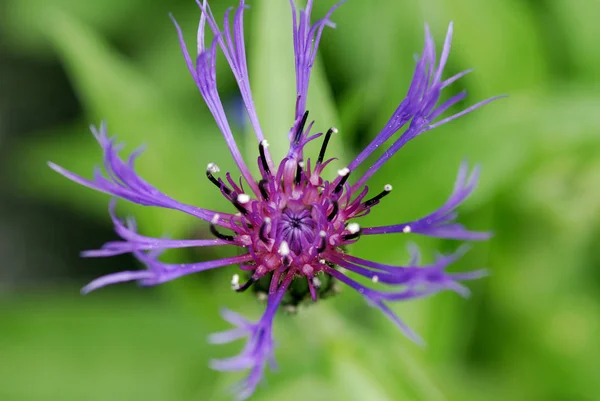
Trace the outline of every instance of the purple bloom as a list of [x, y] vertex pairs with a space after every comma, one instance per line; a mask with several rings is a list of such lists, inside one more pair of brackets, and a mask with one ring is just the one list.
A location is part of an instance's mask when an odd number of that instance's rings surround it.
[[[358, 221], [392, 192], [391, 184], [370, 195], [366, 182], [407, 142], [423, 133], [453, 120], [497, 98], [485, 100], [448, 117], [441, 117], [449, 108], [465, 98], [466, 93], [462, 92], [439, 104], [441, 91], [470, 71], [464, 71], [444, 80], [442, 74], [451, 49], [452, 27], [450, 23], [440, 57], [437, 61], [434, 42], [427, 27], [423, 54], [418, 58], [408, 93], [379, 134], [348, 166], [339, 169], [332, 180], [323, 175], [324, 168], [335, 159], [325, 157], [328, 143], [338, 129], [312, 134], [306, 102], [311, 71], [323, 30], [327, 26], [333, 27], [330, 17], [339, 4], [333, 7], [325, 17], [311, 24], [312, 0], [308, 0], [307, 8], [298, 12], [291, 0], [297, 91], [295, 120], [288, 134], [290, 146], [287, 156], [276, 165], [272, 159], [255, 110], [249, 83], [243, 33], [244, 0], [235, 11], [231, 28], [228, 9], [222, 32], [205, 0], [199, 6], [201, 10], [196, 57], [192, 57], [187, 50], [181, 30], [173, 18], [188, 69], [224, 137], [244, 180], [237, 181], [228, 173], [220, 177], [218, 165], [209, 163], [205, 174], [225, 199], [231, 212], [212, 211], [179, 202], [156, 189], [136, 174], [133, 163], [140, 152], [135, 152], [125, 161], [118, 156], [122, 146], [108, 136], [105, 125], [91, 129], [103, 151], [105, 174], [98, 170], [90, 181], [51, 163], [53, 169], [77, 183], [138, 204], [178, 210], [208, 222], [215, 239], [179, 240], [147, 237], [139, 234], [132, 218], [123, 223], [115, 214], [115, 200], [110, 202], [110, 214], [120, 240], [107, 243], [101, 249], [85, 252], [83, 256], [104, 257], [130, 252], [147, 267], [143, 270], [119, 272], [96, 279], [82, 289], [86, 293], [107, 285], [136, 280], [141, 286], [152, 286], [200, 271], [238, 264], [247, 280], [241, 284], [238, 273], [232, 279], [232, 289], [240, 292], [252, 287], [267, 299], [267, 308], [262, 318], [254, 324], [232, 311], [223, 311], [223, 317], [236, 328], [211, 336], [211, 343], [225, 343], [245, 337], [248, 342], [239, 356], [212, 362], [213, 369], [233, 371], [250, 369], [250, 374], [236, 388], [237, 399], [248, 399], [262, 379], [267, 363], [274, 365], [273, 319], [280, 305], [294, 307], [306, 299], [316, 300], [331, 294], [335, 280], [357, 290], [372, 305], [378, 308], [415, 342], [422, 342], [388, 306], [390, 302], [420, 298], [445, 290], [468, 296], [468, 289], [460, 282], [481, 277], [486, 272], [448, 273], [445, 269], [465, 252], [465, 246], [450, 255], [439, 255], [433, 264], [421, 265], [418, 250], [411, 249], [412, 261], [406, 266], [387, 265], [348, 255], [344, 249], [365, 235], [399, 233], [411, 233], [458, 240], [484, 240], [489, 234], [470, 231], [456, 222], [456, 208], [474, 191], [480, 169], [476, 168], [470, 173], [467, 164], [461, 164], [453, 193], [437, 211], [413, 221], [380, 227], [361, 227]], [[234, 140], [216, 85], [216, 53], [220, 46], [234, 74], [257, 141], [259, 178], [253, 177]], [[224, 245], [236, 246], [244, 250], [240, 256], [189, 264], [167, 264], [158, 260], [165, 249]], [[305, 158], [304, 145], [322, 137], [322, 147], [316, 159]], [[391, 287], [386, 291], [376, 290], [352, 279], [354, 274]], [[368, 167], [363, 166], [364, 161], [389, 140], [388, 148]], [[215, 36], [208, 47], [204, 42], [206, 24]]]

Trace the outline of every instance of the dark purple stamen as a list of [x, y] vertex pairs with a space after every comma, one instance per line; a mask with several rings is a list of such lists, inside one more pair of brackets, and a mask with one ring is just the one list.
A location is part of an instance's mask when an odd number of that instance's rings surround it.
[[333, 200], [332, 199], [333, 208], [331, 213], [327, 216], [328, 221], [332, 221], [335, 217], [337, 214], [339, 210], [339, 205], [337, 201]]
[[269, 200], [269, 196], [266, 186], [269, 182], [268, 180], [264, 179], [260, 181], [259, 182], [258, 184], [259, 190], [265, 201], [267, 201]]
[[309, 112], [308, 109], [304, 114], [296, 131], [294, 139], [294, 143], [297, 144], [299, 143], [300, 139], [307, 121], [307, 120]]
[[386, 196], [390, 193], [392, 189], [392, 185], [386, 185], [383, 191], [374, 197], [364, 202], [364, 206], [367, 208], [375, 205], [378, 204], [381, 199]]
[[221, 181], [215, 178], [213, 174], [219, 171], [219, 167], [215, 164], [213, 163], [209, 163], [207, 167], [206, 174], [207, 177], [210, 181], [227, 195], [231, 195], [231, 190]]
[[[209, 227], [212, 234], [216, 237], [223, 240], [228, 241], [234, 241], [234, 236], [228, 235], [223, 234], [218, 231], [214, 222], [211, 222]], [[213, 219], [213, 221], [219, 220], [218, 219], [218, 218]]]
[[262, 224], [259, 231], [259, 238], [266, 244], [267, 244], [269, 240], [266, 234], [268, 223], [270, 223], [270, 220], [264, 220]]
[[252, 285], [258, 280], [253, 277], [251, 277], [248, 281], [238, 288], [235, 289], [236, 292], [243, 292], [245, 291], [252, 286]]
[[358, 238], [361, 234], [359, 230], [358, 232], [344, 235], [341, 237], [345, 240], [350, 240]]
[[233, 193], [233, 197], [232, 197], [231, 201], [235, 208], [241, 213], [245, 215], [249, 214], [248, 213], [248, 211], [242, 204], [239, 200], [240, 195]]
[[347, 168], [344, 168], [340, 170], [339, 169], [338, 173], [341, 177], [340, 182], [339, 182], [334, 190], [334, 194], [339, 194], [342, 190], [344, 185], [349, 177], [351, 171]]
[[266, 156], [265, 149], [268, 145], [268, 141], [264, 140], [259, 143], [259, 151], [261, 163], [264, 171], [266, 175], [271, 175], [271, 173], [267, 160]]
[[322, 231], [321, 236], [321, 240], [318, 248], [317, 249], [317, 253], [320, 253], [326, 250], [327, 244], [326, 235], [322, 235], [323, 233]]
[[206, 173], [207, 178], [216, 186], [219, 188], [221, 187], [220, 183], [218, 182], [216, 178], [215, 178], [210, 170], [207, 170]]
[[318, 165], [322, 164], [328, 144], [333, 133], [337, 133], [338, 132], [337, 128], [333, 127], [332, 127], [326, 132], [325, 137], [318, 157], [317, 164]]
[[303, 161], [299, 161], [297, 165], [297, 168], [295, 178], [295, 184], [298, 185], [300, 184], [302, 176], [303, 169], [303, 165], [304, 165]]
[[230, 196], [232, 194], [232, 190], [223, 183], [225, 182], [219, 181], [220, 185], [220, 189], [223, 191], [226, 196]]
[[361, 229], [359, 224], [355, 223], [351, 223], [346, 226], [346, 230], [350, 233], [342, 236], [343, 240], [350, 240], [358, 238], [361, 234]]

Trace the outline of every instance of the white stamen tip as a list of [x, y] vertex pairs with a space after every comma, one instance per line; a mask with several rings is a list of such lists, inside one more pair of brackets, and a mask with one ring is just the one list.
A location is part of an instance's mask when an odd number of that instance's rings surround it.
[[246, 194], [239, 194], [237, 197], [238, 202], [242, 204], [245, 204], [249, 202], [250, 200], [250, 196]]
[[209, 163], [207, 166], [207, 171], [211, 173], [216, 173], [220, 171], [220, 168], [214, 163]]
[[271, 219], [269, 217], [265, 217], [264, 220], [265, 223], [271, 223]]
[[212, 224], [216, 224], [218, 221], [220, 217], [220, 215], [219, 214], [215, 214], [212, 219], [211, 222]]
[[327, 235], [328, 234], [324, 231], [322, 229], [319, 233], [319, 236], [323, 238], [325, 238]]
[[290, 252], [289, 246], [287, 242], [286, 241], [282, 241], [279, 247], [278, 252], [281, 256], [288, 256]]
[[391, 192], [393, 188], [392, 189], [392, 185], [388, 184], [384, 186], [384, 191], [389, 192]]
[[321, 264], [326, 264], [326, 260], [324, 259], [320, 259], [319, 262]]
[[232, 277], [231, 284], [232, 289], [236, 290], [239, 289], [239, 276], [238, 274], [234, 274]]
[[376, 275], [374, 275], [371, 279], [373, 283], [378, 283], [379, 279], [380, 278]]
[[301, 162], [298, 162], [298, 166], [301, 168], [304, 168], [305, 164], [303, 161], [299, 161]]
[[313, 284], [316, 288], [320, 288], [322, 284], [319, 278], [318, 277], [314, 277], [312, 280]]
[[402, 231], [405, 233], [410, 233], [411, 231], [411, 227], [407, 225], [407, 226], [404, 227]]
[[338, 170], [338, 175], [343, 177], [349, 174], [350, 172], [350, 171], [347, 167], [341, 168], [343, 169]]
[[331, 132], [334, 134], [336, 134], [340, 131], [335, 127], [331, 127]]
[[349, 225], [348, 223], [347, 230], [352, 234], [354, 234], [360, 231], [360, 225], [357, 223], [350, 223]]
[[268, 148], [269, 146], [269, 144], [267, 140], [265, 139], [261, 141], [260, 144], [263, 148]]

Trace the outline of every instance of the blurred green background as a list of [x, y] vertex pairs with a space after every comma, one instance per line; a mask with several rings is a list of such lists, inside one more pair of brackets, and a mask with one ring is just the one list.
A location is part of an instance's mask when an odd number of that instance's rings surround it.
[[[581, 401], [600, 400], [600, 253], [596, 247], [600, 230], [600, 54], [598, 50], [600, 2], [579, 0], [353, 0], [333, 14], [338, 27], [325, 33], [309, 96], [318, 131], [337, 124], [341, 134], [334, 139], [340, 162], [329, 170], [331, 174], [372, 138], [404, 97], [414, 64], [413, 54], [422, 51], [424, 21], [428, 22], [440, 47], [448, 21], [455, 21], [455, 38], [446, 76], [474, 66], [477, 70], [449, 89], [447, 96], [468, 88], [468, 104], [505, 92], [511, 96], [411, 142], [372, 179], [374, 188], [389, 182], [396, 188], [393, 200], [382, 202], [363, 225], [417, 218], [439, 206], [450, 193], [459, 162], [464, 158], [483, 164], [480, 187], [461, 210], [461, 221], [474, 229], [493, 229], [494, 239], [477, 245], [456, 267], [457, 271], [489, 266], [493, 275], [470, 285], [474, 295], [466, 301], [451, 293], [394, 307], [429, 344], [424, 350], [409, 342], [378, 311], [370, 309], [353, 290], [300, 311], [297, 316], [279, 315], [276, 325], [280, 373], [270, 375], [253, 400], [415, 400], [419, 401], [474, 400]], [[149, 146], [139, 163], [141, 175], [177, 200], [217, 209], [222, 201], [203, 175], [207, 162], [217, 162], [224, 171], [234, 169], [225, 145], [184, 65], [168, 12], [175, 13], [192, 49], [199, 12], [192, 0], [4, 0], [0, 7], [0, 323], [0, 401], [57, 400], [228, 400], [225, 388], [240, 376], [210, 371], [208, 359], [235, 354], [243, 343], [218, 347], [207, 345], [206, 334], [227, 328], [217, 312], [223, 305], [258, 319], [263, 306], [249, 294], [232, 294], [229, 282], [235, 266], [191, 277], [149, 290], [126, 284], [81, 297], [78, 289], [97, 275], [136, 267], [130, 256], [101, 260], [81, 260], [77, 254], [115, 238], [107, 212], [107, 197], [69, 182], [46, 167], [47, 159], [89, 177], [102, 156], [86, 126], [104, 121], [132, 150], [143, 142]], [[289, 4], [286, 0], [248, 0], [247, 39], [251, 81], [263, 129], [277, 155], [283, 151], [295, 101]], [[117, 212], [136, 216], [144, 234], [191, 238], [206, 235], [207, 225], [176, 213], [120, 203]], [[223, 57], [218, 60], [219, 88], [249, 162], [256, 159], [254, 140], [237, 118], [241, 103]], [[407, 261], [405, 235], [363, 239], [353, 251], [360, 256], [396, 263]], [[430, 259], [435, 249], [452, 250], [459, 244], [412, 237]], [[218, 256], [219, 249], [173, 253], [176, 260], [201, 260]], [[211, 3], [218, 18], [235, 0], [216, 0]], [[315, 18], [324, 14], [334, 1], [316, 0]]]

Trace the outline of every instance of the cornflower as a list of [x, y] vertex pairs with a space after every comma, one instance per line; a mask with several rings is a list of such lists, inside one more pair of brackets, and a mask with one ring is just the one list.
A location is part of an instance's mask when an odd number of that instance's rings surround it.
[[[252, 395], [263, 376], [266, 365], [274, 362], [273, 319], [280, 306], [293, 308], [306, 299], [318, 300], [334, 293], [334, 282], [340, 282], [356, 290], [373, 306], [379, 309], [413, 341], [422, 341], [389, 307], [388, 303], [425, 297], [448, 289], [466, 297], [470, 291], [460, 282], [479, 278], [485, 274], [484, 270], [462, 273], [449, 273], [445, 269], [465, 252], [465, 246], [450, 255], [438, 255], [433, 263], [421, 265], [419, 251], [413, 248], [410, 263], [406, 266], [383, 264], [350, 255], [345, 250], [366, 235], [408, 233], [458, 240], [486, 240], [489, 233], [470, 231], [456, 221], [456, 208], [474, 191], [480, 168], [469, 169], [466, 163], [461, 164], [452, 194], [437, 211], [412, 221], [377, 227], [362, 227], [358, 221], [392, 193], [392, 185], [386, 185], [379, 191], [371, 192], [366, 184], [371, 177], [409, 141], [424, 133], [458, 118], [496, 99], [484, 100], [450, 116], [440, 117], [450, 108], [466, 97], [464, 90], [440, 104], [441, 91], [471, 71], [464, 71], [443, 80], [442, 76], [450, 51], [453, 27], [449, 25], [440, 57], [436, 60], [435, 44], [426, 25], [424, 50], [418, 58], [407, 94], [378, 135], [348, 164], [330, 178], [322, 173], [335, 158], [326, 158], [328, 143], [339, 131], [333, 127], [324, 133], [311, 133], [314, 121], [310, 121], [306, 103], [310, 76], [324, 28], [335, 26], [330, 19], [339, 2], [323, 18], [311, 24], [312, 0], [308, 0], [306, 9], [298, 11], [291, 0], [297, 95], [293, 125], [288, 133], [289, 152], [278, 164], [273, 161], [255, 109], [249, 82], [244, 41], [243, 21], [246, 4], [241, 0], [233, 16], [233, 30], [230, 24], [231, 8], [226, 12], [222, 32], [208, 4], [197, 0], [201, 13], [197, 39], [197, 54], [193, 59], [185, 44], [182, 31], [172, 16], [187, 67], [221, 132], [242, 177], [238, 182], [229, 173], [219, 177], [220, 168], [212, 162], [207, 165], [206, 176], [235, 212], [214, 211], [179, 202], [155, 188], [135, 172], [134, 162], [141, 152], [136, 150], [125, 162], [119, 155], [122, 145], [108, 136], [105, 124], [91, 129], [104, 154], [105, 175], [98, 169], [91, 181], [49, 162], [51, 168], [79, 184], [137, 204], [177, 210], [207, 222], [214, 239], [180, 240], [148, 237], [138, 233], [133, 218], [123, 222], [115, 215], [115, 198], [110, 203], [109, 210], [115, 229], [121, 240], [108, 242], [98, 250], [84, 251], [84, 256], [101, 258], [131, 252], [146, 268], [142, 270], [118, 272], [97, 278], [81, 290], [86, 293], [108, 285], [134, 280], [143, 286], [154, 286], [189, 274], [231, 265], [239, 265], [242, 274], [233, 275], [231, 287], [239, 293], [253, 286], [266, 300], [266, 309], [259, 321], [253, 322], [232, 311], [224, 310], [221, 315], [235, 328], [210, 336], [212, 343], [226, 343], [247, 337], [246, 345], [238, 356], [211, 362], [214, 369], [226, 371], [250, 370], [249, 374], [235, 388], [236, 399], [243, 400]], [[216, 75], [216, 55], [218, 46], [222, 50], [235, 78], [256, 139], [259, 178], [252, 175], [238, 148], [217, 90]], [[167, 249], [226, 245], [239, 247], [244, 252], [239, 256], [187, 264], [170, 264], [159, 261], [160, 254]], [[316, 160], [305, 158], [304, 149], [307, 144], [320, 138], [323, 142]], [[391, 287], [388, 291], [377, 290], [351, 278], [349, 272]], [[387, 149], [367, 168], [363, 163], [390, 139]], [[209, 46], [204, 45], [206, 24], [215, 36]]]

